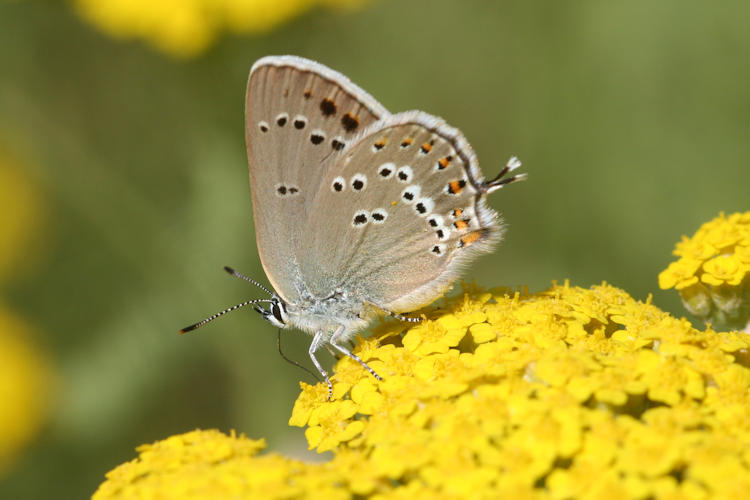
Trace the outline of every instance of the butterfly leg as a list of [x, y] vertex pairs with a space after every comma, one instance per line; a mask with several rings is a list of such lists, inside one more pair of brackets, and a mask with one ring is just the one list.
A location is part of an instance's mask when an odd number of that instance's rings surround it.
[[388, 315], [397, 319], [401, 321], [415, 323], [421, 322], [423, 318], [413, 317], [407, 317], [389, 310], [376, 303], [372, 302], [368, 300], [364, 302], [384, 312]]
[[325, 345], [324, 335], [324, 331], [318, 331], [314, 336], [308, 352], [310, 357], [318, 371], [322, 375], [328, 386], [328, 401], [332, 400], [332, 395], [333, 391], [332, 384], [327, 373], [323, 368], [315, 355], [316, 351], [323, 345]]
[[344, 346], [339, 343], [341, 335], [344, 333], [345, 329], [342, 325], [336, 331], [330, 339], [329, 344], [338, 351], [357, 362], [379, 381], [384, 379], [376, 373], [376, 372], [359, 357]]

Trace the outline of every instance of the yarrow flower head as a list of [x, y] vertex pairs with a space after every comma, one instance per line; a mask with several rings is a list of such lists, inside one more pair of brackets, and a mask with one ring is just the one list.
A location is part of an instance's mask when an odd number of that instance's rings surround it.
[[238, 33], [256, 33], [265, 32], [318, 5], [349, 8], [362, 4], [365, 0], [163, 0], [157, 1], [135, 0], [75, 0], [74, 5], [81, 16], [106, 33], [116, 38], [144, 40], [163, 52], [175, 57], [188, 58], [201, 54], [211, 45], [223, 30]]
[[680, 258], [670, 264], [659, 276], [659, 286], [663, 289], [675, 288], [680, 295], [686, 308], [692, 313], [705, 321], [731, 328], [744, 328], [750, 319], [750, 212], [732, 214], [727, 217], [722, 213], [715, 219], [703, 225], [692, 238], [684, 237], [672, 253]]
[[354, 352], [385, 378], [378, 382], [350, 358], [342, 358], [335, 367], [333, 400], [328, 401], [326, 384], [302, 385], [289, 424], [305, 427], [309, 448], [334, 453], [331, 461], [311, 465], [272, 454], [256, 455], [262, 444], [243, 437], [205, 430], [174, 437], [140, 449], [140, 457], [111, 471], [94, 496], [96, 500], [137, 497], [190, 498], [284, 498], [292, 496], [339, 498], [533, 498], [652, 497], [741, 498], [750, 488], [750, 427], [746, 417], [750, 408], [750, 338], [745, 334], [695, 330], [687, 320], [674, 318], [648, 302], [637, 302], [625, 292], [605, 284], [585, 289], [564, 284], [536, 294], [475, 288], [424, 313], [426, 320], [417, 326], [390, 321], [377, 326], [371, 338], [360, 339]]

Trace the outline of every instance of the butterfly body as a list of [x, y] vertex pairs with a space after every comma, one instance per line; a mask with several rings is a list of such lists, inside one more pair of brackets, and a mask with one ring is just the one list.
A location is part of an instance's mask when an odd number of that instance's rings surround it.
[[289, 326], [295, 327], [312, 335], [322, 331], [322, 337], [327, 343], [336, 331], [341, 330], [339, 335], [343, 340], [347, 340], [358, 331], [367, 327], [369, 321], [363, 317], [364, 311], [363, 301], [358, 298], [333, 295], [325, 298], [317, 298], [309, 297], [295, 304], [289, 303], [285, 304]]
[[475, 257], [492, 250], [504, 232], [499, 215], [486, 204], [487, 195], [525, 175], [505, 176], [521, 165], [514, 156], [494, 179], [485, 180], [474, 153], [462, 133], [441, 119], [418, 110], [391, 114], [370, 95], [341, 74], [315, 62], [294, 56], [270, 56], [258, 60], [251, 69], [246, 96], [246, 140], [256, 237], [261, 263], [275, 291], [269, 299], [258, 299], [247, 304], [268, 303], [267, 309], [255, 304], [255, 309], [276, 326], [297, 328], [313, 335], [309, 356], [332, 390], [331, 382], [315, 356], [321, 346], [353, 358], [379, 379], [376, 373], [343, 345], [381, 312], [405, 321], [419, 321], [399, 314], [419, 309], [442, 295]]

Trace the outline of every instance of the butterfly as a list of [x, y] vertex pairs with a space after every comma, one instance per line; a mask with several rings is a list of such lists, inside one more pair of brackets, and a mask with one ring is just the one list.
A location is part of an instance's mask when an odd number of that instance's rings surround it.
[[255, 231], [260, 259], [273, 291], [227, 267], [227, 271], [253, 283], [269, 294], [269, 299], [254, 299], [222, 311], [181, 331], [192, 330], [232, 310], [250, 304], [268, 321], [279, 328], [296, 328], [313, 335], [308, 355], [328, 386], [329, 400], [334, 392], [332, 382], [316, 356], [321, 348], [353, 358], [379, 380], [383, 378], [347, 347], [347, 343], [376, 316], [386, 314], [403, 321], [421, 321], [401, 314], [419, 309], [443, 295], [466, 266], [479, 255], [491, 251], [502, 238], [503, 228], [498, 214], [486, 204], [487, 195], [512, 182], [524, 179], [526, 174], [509, 175], [522, 164], [513, 156], [494, 179], [484, 179], [475, 155], [462, 133], [437, 117], [418, 110], [391, 114], [376, 100], [342, 74], [316, 62], [296, 56], [268, 56], [256, 61], [250, 72], [245, 102], [246, 139]]

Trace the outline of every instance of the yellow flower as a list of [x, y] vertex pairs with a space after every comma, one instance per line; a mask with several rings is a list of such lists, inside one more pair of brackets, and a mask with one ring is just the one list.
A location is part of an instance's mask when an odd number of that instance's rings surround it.
[[23, 321], [0, 305], [0, 402], [0, 477], [10, 466], [13, 459], [17, 454], [39, 430], [48, 412], [53, 382], [52, 371], [46, 356], [32, 340], [29, 330]]
[[[32, 329], [25, 321], [6, 308], [1, 298], [0, 301], [0, 477], [8, 472], [15, 458], [40, 430], [48, 415], [54, 383], [54, 378], [48, 357], [33, 339]], [[0, 198], [3, 202], [3, 209], [0, 213], [0, 284], [4, 285], [33, 260], [40, 248], [45, 247], [37, 242], [42, 224], [39, 197], [31, 181], [22, 172], [21, 168], [0, 151]]]
[[691, 260], [703, 261], [717, 254], [718, 250], [711, 244], [704, 240], [691, 239], [683, 236], [681, 241], [676, 246], [672, 254]]
[[697, 283], [699, 278], [695, 274], [701, 267], [703, 262], [699, 260], [687, 258], [681, 258], [680, 260], [670, 263], [667, 269], [661, 272], [658, 277], [659, 285], [660, 289], [668, 289], [672, 288], [681, 289]]
[[[140, 459], [120, 467], [133, 469], [126, 474], [114, 470], [94, 497], [98, 500], [130, 496], [176, 498], [251, 497], [262, 492], [265, 497], [315, 496], [386, 498], [614, 498], [679, 497], [702, 498], [741, 495], [750, 474], [750, 370], [747, 366], [750, 337], [744, 334], [694, 330], [688, 321], [673, 318], [649, 303], [638, 302], [609, 284], [583, 289], [566, 284], [535, 295], [475, 291], [456, 299], [447, 299], [433, 317], [401, 334], [405, 325], [391, 321], [381, 326], [355, 350], [377, 365], [385, 380], [377, 381], [360, 367], [343, 358], [335, 368], [335, 398], [328, 402], [325, 384], [303, 385], [290, 424], [306, 427], [309, 447], [333, 451], [333, 459], [323, 464], [305, 464], [274, 455], [254, 455], [260, 446], [243, 438], [214, 433], [189, 438], [190, 443], [207, 442], [194, 449], [184, 444], [186, 437], [178, 436], [170, 456], [156, 460], [155, 447], [142, 448]], [[495, 333], [473, 343], [476, 325]]]
[[350, 498], [336, 469], [310, 465], [274, 454], [258, 456], [258, 452], [266, 446], [264, 440], [253, 440], [233, 433], [226, 435], [214, 430], [188, 432], [148, 445], [139, 446], [139, 458], [118, 466], [107, 474], [107, 479], [92, 496], [94, 500], [112, 499], [149, 498], [199, 499], [204, 498], [292, 498], [304, 495], [338, 499]]
[[161, 0], [156, 2], [143, 0], [75, 0], [75, 8], [82, 17], [109, 35], [121, 39], [143, 39], [158, 49], [174, 57], [185, 58], [193, 57], [205, 51], [225, 29], [237, 33], [256, 33], [268, 31], [282, 23], [318, 5], [327, 5], [338, 8], [355, 7], [362, 4], [363, 0]]
[[0, 283], [5, 282], [38, 258], [38, 253], [44, 246], [38, 241], [43, 225], [43, 218], [40, 206], [40, 195], [32, 182], [24, 172], [23, 166], [6, 155], [0, 149], [0, 198], [3, 204], [0, 213]]
[[710, 260], [703, 265], [704, 272], [701, 277], [701, 281], [707, 284], [718, 286], [725, 284], [732, 286], [736, 286], [740, 284], [745, 276], [748, 269], [737, 256], [731, 255], [721, 255]]
[[686, 308], [693, 314], [709, 322], [727, 327], [740, 329], [747, 326], [750, 319], [750, 287], [745, 286], [748, 282], [747, 276], [750, 272], [750, 212], [732, 214], [727, 217], [723, 212], [715, 219], [702, 225], [692, 238], [683, 237], [681, 242], [677, 244], [674, 253], [682, 258], [670, 264], [659, 276], [659, 286], [663, 289], [675, 288], [679, 293]]
[[745, 264], [750, 266], [750, 242], [746, 245], [741, 245], [735, 248], [735, 255]]

